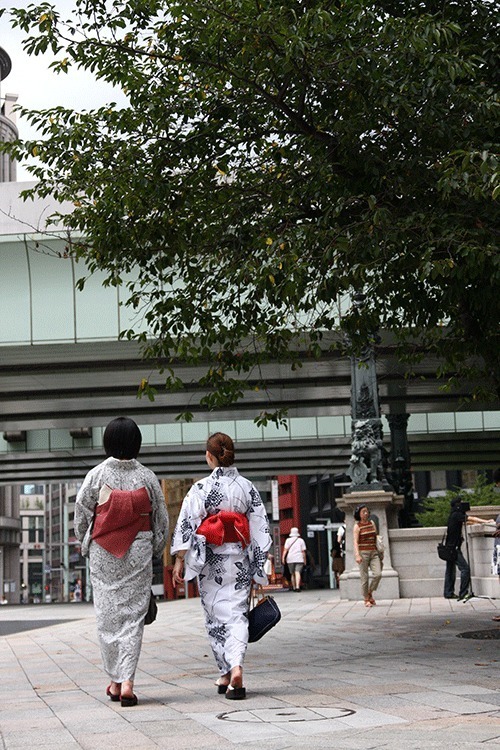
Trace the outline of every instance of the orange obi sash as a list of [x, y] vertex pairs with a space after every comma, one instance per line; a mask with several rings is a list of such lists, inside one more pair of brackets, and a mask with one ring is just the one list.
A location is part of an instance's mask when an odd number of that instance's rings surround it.
[[147, 489], [143, 487], [136, 490], [129, 491], [113, 489], [107, 501], [96, 506], [94, 525], [92, 533], [92, 539], [109, 552], [119, 558], [124, 556], [135, 539], [138, 531], [151, 531], [150, 514], [152, 510], [151, 501]]
[[241, 542], [244, 549], [250, 542], [250, 534], [248, 518], [244, 514], [228, 511], [220, 511], [219, 513], [208, 516], [204, 519], [198, 528], [196, 533], [205, 537], [208, 544], [219, 546], [227, 542]]

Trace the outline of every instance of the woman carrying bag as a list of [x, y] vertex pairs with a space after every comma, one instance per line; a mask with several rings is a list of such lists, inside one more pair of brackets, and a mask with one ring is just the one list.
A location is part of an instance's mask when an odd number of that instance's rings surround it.
[[292, 527], [290, 534], [285, 542], [282, 557], [282, 561], [283, 565], [287, 564], [291, 575], [291, 590], [300, 592], [301, 584], [301, 576], [302, 570], [306, 562], [306, 545], [304, 541], [301, 537], [297, 527]]
[[173, 572], [174, 586], [197, 575], [208, 637], [220, 675], [216, 683], [218, 693], [233, 701], [247, 697], [243, 683], [243, 663], [249, 637], [248, 604], [252, 580], [265, 586], [269, 582], [263, 568], [272, 542], [266, 512], [258, 491], [252, 483], [240, 474], [234, 465], [234, 445], [232, 439], [223, 433], [216, 433], [207, 440], [205, 458], [213, 473], [195, 482], [184, 499], [173, 537], [171, 551], [176, 557]]

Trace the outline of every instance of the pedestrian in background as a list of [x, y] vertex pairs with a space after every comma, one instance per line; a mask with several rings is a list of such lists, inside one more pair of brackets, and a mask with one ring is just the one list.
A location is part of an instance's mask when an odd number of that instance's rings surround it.
[[292, 591], [300, 592], [301, 584], [301, 576], [302, 570], [307, 561], [306, 552], [306, 545], [304, 541], [301, 537], [297, 527], [292, 527], [289, 536], [285, 542], [282, 555], [282, 564], [287, 564], [290, 571]]
[[[444, 598], [453, 599], [464, 600], [469, 597], [470, 575], [470, 567], [461, 550], [461, 546], [464, 540], [462, 533], [463, 527], [467, 520], [466, 509], [463, 505], [461, 495], [452, 499], [450, 504], [451, 508], [447, 523], [446, 545], [455, 549], [456, 553], [455, 560], [447, 560], [446, 565], [444, 584]], [[457, 566], [460, 572], [460, 584], [458, 598], [455, 592], [456, 570]]]
[[104, 668], [111, 680], [106, 692], [112, 701], [120, 701], [123, 707], [137, 705], [137, 698], [133, 691], [134, 679], [142, 644], [144, 621], [150, 600], [152, 579], [152, 558], [161, 556], [167, 540], [168, 530], [168, 517], [164, 495], [155, 474], [137, 460], [142, 440], [141, 432], [135, 422], [129, 418], [119, 417], [108, 424], [102, 439], [107, 458], [87, 474], [76, 499], [74, 527], [76, 536], [81, 542], [82, 555], [89, 557], [89, 562], [98, 636]]
[[[354, 557], [359, 566], [362, 596], [366, 607], [373, 607], [376, 603], [372, 594], [378, 587], [382, 574], [382, 563], [381, 556], [377, 549], [376, 541], [377, 535], [377, 528], [374, 521], [370, 519], [370, 511], [366, 505], [359, 505], [354, 511], [353, 543]], [[372, 575], [370, 582], [370, 570]]]

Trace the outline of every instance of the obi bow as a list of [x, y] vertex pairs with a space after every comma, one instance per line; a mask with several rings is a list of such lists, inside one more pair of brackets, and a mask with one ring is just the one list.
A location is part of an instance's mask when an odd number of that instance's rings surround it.
[[152, 508], [147, 488], [143, 487], [136, 490], [126, 491], [113, 489], [108, 499], [105, 503], [97, 505], [92, 537], [95, 542], [119, 559], [124, 556], [137, 536], [137, 532], [151, 530], [150, 515]]
[[206, 517], [198, 528], [196, 533], [206, 538], [207, 543], [217, 546], [227, 542], [241, 542], [243, 548], [250, 544], [250, 534], [248, 518], [244, 514], [227, 511], [223, 511]]

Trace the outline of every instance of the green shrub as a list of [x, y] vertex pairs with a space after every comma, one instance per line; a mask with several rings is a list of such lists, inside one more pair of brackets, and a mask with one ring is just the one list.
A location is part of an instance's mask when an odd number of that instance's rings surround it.
[[466, 492], [461, 488], [456, 487], [447, 491], [443, 496], [425, 498], [422, 503], [423, 507], [423, 511], [415, 514], [418, 520], [425, 527], [446, 526], [450, 510], [450, 504], [453, 499], [460, 495], [464, 496], [471, 506], [496, 505], [500, 505], [500, 493], [494, 490], [495, 485], [487, 482], [483, 475], [479, 475], [474, 486], [470, 491]]

